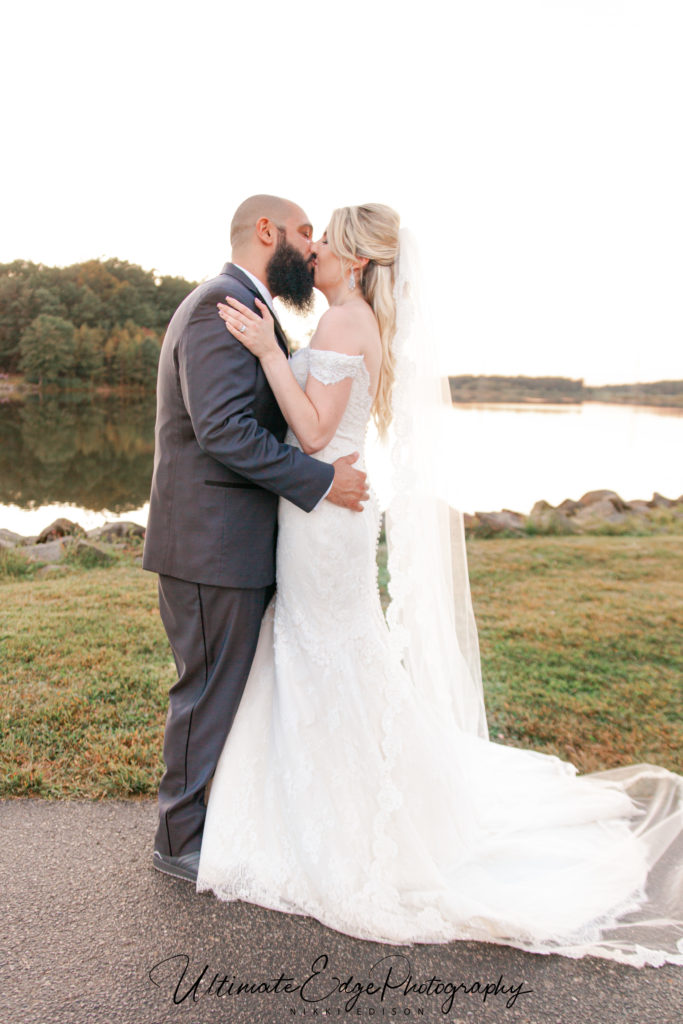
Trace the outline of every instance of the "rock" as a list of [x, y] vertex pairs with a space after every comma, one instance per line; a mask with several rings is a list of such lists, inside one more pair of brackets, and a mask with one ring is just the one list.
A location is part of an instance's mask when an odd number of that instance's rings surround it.
[[531, 517], [538, 516], [554, 511], [554, 506], [553, 506], [544, 500], [540, 500], [535, 503], [530, 514]]
[[463, 513], [463, 525], [466, 532], [471, 532], [480, 526], [480, 521], [477, 515], [471, 515], [467, 513]]
[[648, 516], [651, 511], [651, 505], [647, 501], [639, 500], [626, 502], [627, 511], [640, 516]]
[[477, 511], [476, 515], [480, 524], [476, 533], [480, 536], [491, 536], [505, 532], [521, 533], [525, 532], [526, 519], [522, 514], [509, 510], [503, 510], [499, 512], [486, 513]]
[[[606, 497], [601, 500], [593, 502], [576, 513], [573, 518], [577, 526], [582, 527], [606, 523], [617, 524], [625, 522], [628, 518], [625, 511], [616, 508], [614, 501], [611, 497]], [[625, 503], [619, 499], [621, 504], [625, 510]]]
[[66, 554], [68, 549], [73, 543], [73, 539], [69, 537], [51, 541], [38, 544], [28, 545], [21, 548], [22, 553], [32, 562], [37, 562], [54, 563], [62, 561]]
[[109, 554], [98, 547], [85, 541], [77, 541], [73, 550], [75, 558], [83, 565], [90, 567], [109, 565], [116, 560]]
[[145, 535], [145, 528], [133, 522], [118, 522], [116, 523], [107, 523], [100, 527], [87, 532], [87, 536], [89, 540], [108, 541], [114, 539], [134, 537], [144, 539]]
[[623, 500], [616, 492], [609, 490], [596, 490], [585, 493], [579, 500], [578, 504], [582, 507], [589, 507], [607, 500], [611, 501], [616, 511], [623, 512], [626, 508], [626, 504]]
[[557, 508], [567, 516], [572, 516], [582, 507], [580, 503], [571, 499], [564, 499], [562, 503]]
[[23, 538], [18, 534], [14, 533], [15, 532], [2, 528], [4, 529], [0, 529], [0, 545], [5, 546], [16, 546], [21, 543]]
[[672, 508], [679, 502], [667, 498], [657, 492], [654, 492], [651, 502], [648, 503], [650, 508]]
[[506, 516], [512, 528], [513, 524], [515, 528], [523, 530], [526, 524], [526, 516], [523, 514], [516, 511], [505, 508], [499, 514], [502, 516]]
[[85, 532], [79, 525], [64, 518], [58, 518], [41, 532], [36, 541], [37, 544], [44, 544], [59, 538], [63, 538], [69, 536], [74, 536], [85, 537]]
[[536, 502], [529, 517], [529, 523], [537, 533], [554, 535], [576, 533], [577, 529], [573, 520], [559, 508], [555, 508], [544, 502]]

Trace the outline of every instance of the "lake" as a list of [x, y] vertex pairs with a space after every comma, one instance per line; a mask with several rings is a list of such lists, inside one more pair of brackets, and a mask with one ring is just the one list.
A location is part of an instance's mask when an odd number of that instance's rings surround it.
[[[469, 512], [509, 508], [526, 514], [539, 498], [556, 505], [568, 497], [577, 499], [588, 490], [609, 487], [626, 499], [650, 498], [654, 490], [674, 499], [683, 493], [683, 410], [587, 403], [575, 406], [499, 405], [458, 405], [444, 411], [442, 444], [444, 452], [443, 493], [453, 505]], [[89, 529], [108, 520], [129, 519], [145, 525], [154, 446], [154, 398], [129, 403], [109, 399], [60, 401], [32, 396], [27, 402], [0, 404], [0, 526], [24, 535], [35, 535], [59, 516], [67, 516]], [[381, 497], [386, 488], [376, 445], [367, 454], [373, 482]], [[456, 459], [458, 472], [448, 468]]]

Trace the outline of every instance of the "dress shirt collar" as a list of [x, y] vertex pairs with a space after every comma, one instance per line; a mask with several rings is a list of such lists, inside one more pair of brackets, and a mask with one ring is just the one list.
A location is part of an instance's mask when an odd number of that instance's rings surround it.
[[263, 297], [272, 312], [273, 310], [273, 298], [266, 286], [254, 275], [245, 268], [235, 263], [233, 265], [239, 269], [251, 280]]

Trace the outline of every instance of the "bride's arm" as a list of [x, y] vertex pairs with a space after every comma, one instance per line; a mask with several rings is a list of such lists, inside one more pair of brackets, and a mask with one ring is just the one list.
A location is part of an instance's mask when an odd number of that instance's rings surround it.
[[[313, 454], [326, 446], [337, 430], [350, 396], [352, 381], [351, 376], [332, 384], [324, 384], [309, 376], [305, 392], [301, 389], [289, 366], [287, 357], [275, 339], [272, 316], [266, 304], [255, 300], [262, 312], [261, 318], [235, 299], [228, 299], [230, 306], [219, 304], [219, 312], [233, 336], [259, 358], [265, 375], [285, 418], [306, 454]], [[349, 341], [352, 316], [341, 306], [327, 311], [322, 318], [314, 336], [315, 348], [328, 349], [352, 355], [360, 355], [358, 343]], [[246, 325], [246, 331], [241, 330], [242, 325]]]

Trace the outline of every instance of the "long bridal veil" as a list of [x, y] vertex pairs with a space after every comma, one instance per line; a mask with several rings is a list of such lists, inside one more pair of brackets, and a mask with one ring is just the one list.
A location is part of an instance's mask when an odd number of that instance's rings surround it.
[[443, 480], [453, 469], [453, 460], [448, 458], [448, 425], [446, 419], [450, 404], [448, 381], [439, 375], [434, 335], [428, 328], [421, 298], [423, 288], [414, 236], [401, 228], [399, 265], [395, 283], [397, 331], [394, 341], [396, 376], [393, 392], [392, 493], [386, 512], [390, 604], [387, 618], [393, 641], [416, 686], [422, 689], [426, 698], [462, 730], [486, 738], [487, 732], [477, 634], [470, 594], [462, 514], [450, 508], [440, 493]]
[[[398, 271], [396, 275], [397, 331], [394, 345], [396, 373], [391, 461], [392, 487], [386, 510], [390, 605], [386, 616], [392, 640], [419, 698], [429, 703], [452, 728], [453, 744], [471, 752], [471, 791], [485, 800], [488, 786], [498, 799], [510, 800], [510, 814], [533, 798], [537, 779], [555, 759], [530, 752], [517, 752], [488, 741], [477, 635], [470, 594], [462, 516], [443, 500], [444, 477], [457, 471], [457, 452], [448, 452], [446, 421], [451, 402], [447, 383], [439, 374], [434, 339], [420, 298], [423, 294], [415, 240], [402, 228]], [[683, 965], [683, 777], [655, 766], [644, 764], [595, 773], [573, 780], [577, 792], [567, 790], [566, 826], [560, 808], [557, 833], [558, 851], [564, 844], [582, 850], [581, 827], [572, 822], [572, 809], [582, 798], [600, 808], [599, 794], [622, 793], [632, 816], [624, 816], [624, 859], [642, 864], [641, 885], [601, 920], [587, 920], [584, 934], [572, 941], [509, 942], [535, 952], [558, 952], [575, 958], [589, 953], [637, 966], [671, 963]], [[526, 808], [520, 817], [519, 841], [533, 847], [533, 833], [545, 811]], [[591, 843], [585, 845], [585, 860], [591, 859]], [[533, 880], [528, 880], [530, 900], [534, 898]], [[557, 891], [558, 907], [562, 908], [562, 892]], [[563, 764], [569, 777], [575, 769]]]

